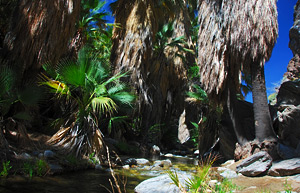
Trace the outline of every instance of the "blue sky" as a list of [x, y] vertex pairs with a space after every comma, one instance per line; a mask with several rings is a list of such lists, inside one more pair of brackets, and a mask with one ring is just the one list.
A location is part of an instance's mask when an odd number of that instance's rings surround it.
[[[289, 30], [293, 24], [293, 19], [294, 7], [296, 4], [297, 0], [278, 0], [277, 4], [278, 10], [279, 35], [277, 42], [273, 50], [272, 55], [269, 61], [265, 65], [265, 76], [266, 80], [267, 94], [269, 95], [275, 92], [275, 87], [279, 85], [283, 77], [283, 75], [287, 70], [287, 66], [290, 60], [293, 56], [292, 51], [288, 48], [289, 38]], [[248, 101], [252, 101], [252, 96], [251, 94], [245, 99]]]
[[[284, 74], [286, 72], [288, 63], [293, 56], [291, 51], [288, 46], [289, 40], [289, 30], [293, 24], [293, 19], [294, 7], [297, 1], [298, 0], [278, 0], [277, 4], [278, 10], [279, 35], [271, 57], [269, 61], [265, 65], [265, 74], [266, 80], [267, 94], [269, 95], [275, 92], [275, 87], [279, 86]], [[107, 0], [107, 5], [103, 8], [108, 11], [108, 4], [117, 0]], [[249, 94], [246, 99], [248, 101], [252, 101], [252, 96], [253, 95]], [[112, 18], [107, 18], [109, 22], [113, 22]]]

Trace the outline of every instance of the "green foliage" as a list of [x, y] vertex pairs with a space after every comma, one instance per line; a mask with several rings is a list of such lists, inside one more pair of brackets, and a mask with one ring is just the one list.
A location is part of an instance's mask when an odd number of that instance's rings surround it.
[[95, 153], [94, 152], [90, 154], [89, 155], [89, 161], [93, 164], [99, 164], [100, 163], [98, 159], [95, 157]]
[[190, 136], [191, 134], [190, 140], [193, 142], [194, 146], [194, 147], [198, 147], [198, 141], [199, 129], [199, 125], [197, 123], [193, 122], [190, 123], [194, 126], [193, 127], [190, 131]]
[[31, 180], [32, 176], [33, 178], [34, 170], [34, 164], [33, 164], [30, 162], [25, 162], [23, 166], [23, 170], [24, 174], [27, 174]]
[[158, 56], [164, 52], [168, 47], [176, 47], [178, 50], [178, 52], [176, 52], [175, 56], [178, 56], [184, 59], [184, 57], [182, 54], [183, 52], [187, 53], [191, 53], [194, 54], [193, 50], [191, 50], [185, 47], [187, 44], [184, 36], [174, 37], [172, 37], [174, 33], [173, 21], [168, 23], [162, 26], [162, 28], [157, 32], [156, 37], [156, 41], [153, 47], [155, 55]]
[[114, 116], [116, 117], [111, 117], [108, 124], [108, 134], [112, 134], [111, 133], [113, 129], [115, 130], [119, 130], [117, 129], [121, 130], [125, 127], [129, 125], [126, 119], [128, 119], [128, 116]]
[[184, 193], [187, 192], [182, 185], [179, 180], [179, 179], [178, 175], [176, 171], [172, 172], [173, 171], [170, 170], [166, 171], [166, 172], [175, 185], [181, 190], [179, 191]]
[[208, 184], [210, 180], [209, 172], [211, 167], [211, 166], [209, 163], [208, 165], [204, 165], [200, 167], [197, 168], [197, 174], [192, 177], [194, 178], [189, 179], [187, 182], [187, 186], [190, 191], [191, 189], [191, 192], [206, 192], [207, 189], [211, 189]]
[[272, 93], [272, 94], [268, 96], [269, 103], [275, 105], [276, 101], [277, 93]]
[[48, 164], [45, 160], [41, 159], [37, 160], [33, 161], [35, 160], [26, 161], [23, 165], [23, 173], [27, 175], [30, 179], [35, 175], [39, 176], [43, 176], [46, 175], [49, 170], [50, 169]]
[[221, 183], [216, 185], [215, 188], [215, 192], [222, 193], [231, 193], [236, 191], [232, 191], [237, 189], [237, 186], [231, 182], [231, 181], [226, 178], [221, 182]]
[[200, 163], [196, 170], [196, 174], [191, 178], [186, 181], [186, 188], [184, 188], [183, 184], [180, 183], [178, 176], [176, 172], [168, 171], [167, 172], [170, 178], [173, 182], [179, 188], [181, 192], [191, 192], [196, 193], [200, 192], [204, 193], [206, 192], [221, 193], [234, 192], [232, 191], [236, 189], [236, 186], [232, 184], [229, 180], [225, 179], [219, 184], [218, 184], [214, 187], [213, 187], [208, 183], [212, 180], [211, 168], [217, 157], [210, 154], [206, 159]]
[[[76, 150], [76, 154], [84, 154], [94, 152], [98, 153], [102, 147], [102, 134], [97, 121], [105, 119], [111, 119], [113, 114], [131, 106], [135, 99], [135, 95], [131, 93], [126, 85], [119, 80], [127, 75], [124, 73], [119, 73], [115, 75], [111, 75], [111, 70], [108, 63], [102, 60], [97, 54], [91, 53], [88, 48], [84, 48], [79, 52], [77, 61], [66, 60], [59, 63], [56, 68], [48, 64], [44, 65], [45, 72], [49, 72], [50, 78], [45, 75], [41, 75], [41, 84], [47, 86], [56, 95], [58, 100], [65, 101], [65, 105], [69, 106], [68, 111], [64, 112], [66, 118], [61, 126], [62, 130], [52, 137], [52, 142], [67, 146], [71, 150]], [[101, 125], [103, 131], [107, 129], [107, 125]], [[69, 136], [75, 136], [78, 135], [70, 141]]]
[[10, 165], [10, 161], [5, 161], [7, 162], [2, 162], [2, 170], [0, 174], [0, 175], [2, 178], [6, 178], [8, 176], [9, 172], [9, 170], [13, 167], [11, 166]]
[[[9, 116], [21, 120], [32, 120], [31, 113], [30, 115], [29, 107], [36, 106], [42, 101], [44, 93], [43, 90], [36, 85], [32, 83], [21, 83], [18, 78], [17, 70], [7, 65], [5, 61], [0, 61], [0, 117], [4, 117]], [[12, 105], [17, 104], [15, 103], [20, 103], [23, 108], [17, 112], [12, 112], [13, 114], [8, 115], [10, 108], [11, 110]]]
[[68, 165], [73, 166], [71, 167], [75, 167], [79, 165], [79, 161], [77, 157], [71, 154], [70, 154], [66, 156], [65, 159], [68, 163]]
[[89, 31], [92, 31], [96, 29], [92, 26], [98, 26], [100, 30], [101, 29], [105, 28], [105, 25], [106, 21], [102, 18], [110, 13], [103, 11], [100, 10], [104, 7], [105, 1], [95, 0], [91, 0], [85, 1], [87, 0], [82, 0], [81, 2], [82, 8], [81, 15], [81, 19], [79, 22], [79, 29], [80, 29], [86, 33], [89, 33]]
[[188, 75], [189, 79], [198, 79], [198, 80], [200, 79], [199, 68], [197, 64], [195, 63], [194, 65], [189, 67], [188, 71]]
[[293, 189], [289, 183], [288, 185], [287, 179], [284, 184], [285, 189], [285, 193], [291, 193]]
[[48, 163], [44, 160], [43, 159], [39, 159], [36, 163], [36, 168], [35, 166], [36, 172], [36, 174], [39, 176], [44, 176], [49, 171], [49, 167]]
[[118, 24], [107, 24], [104, 17], [111, 14], [105, 10], [103, 10], [103, 6], [104, 6], [106, 2], [102, 0], [92, 0], [86, 1], [82, 0], [81, 3], [82, 4], [81, 19], [78, 26], [80, 31], [84, 36], [86, 40], [85, 44], [91, 47], [96, 51], [101, 54], [101, 58], [109, 62], [110, 55], [110, 51], [112, 47], [112, 41], [111, 41], [113, 26], [118, 27]]
[[194, 84], [193, 86], [194, 90], [193, 92], [187, 92], [187, 94], [188, 98], [186, 99], [188, 102], [192, 102], [198, 104], [204, 105], [209, 103], [209, 100], [207, 95], [205, 91], [198, 85]]

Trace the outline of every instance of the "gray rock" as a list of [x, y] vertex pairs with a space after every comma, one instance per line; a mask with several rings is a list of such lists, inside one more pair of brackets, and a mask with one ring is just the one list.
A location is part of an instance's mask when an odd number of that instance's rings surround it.
[[180, 115], [178, 127], [178, 139], [181, 144], [182, 144], [189, 140], [190, 138], [190, 133], [188, 128], [186, 124], [185, 125], [186, 116], [186, 112], [185, 109], [181, 115]]
[[129, 158], [124, 161], [124, 165], [130, 165], [128, 166], [137, 165], [137, 160], [134, 158]]
[[271, 166], [272, 164], [272, 159], [268, 153], [264, 151], [261, 151], [247, 158], [240, 163], [236, 168], [237, 172], [238, 172], [246, 176], [252, 177], [260, 175], [266, 173]]
[[39, 157], [40, 159], [44, 157], [44, 154], [43, 153], [39, 153], [38, 155], [38, 159]]
[[155, 170], [168, 169], [171, 167], [172, 167], [172, 162], [168, 159], [166, 160], [159, 160], [155, 161], [152, 168], [151, 169], [151, 170]]
[[49, 166], [50, 170], [50, 173], [54, 174], [63, 172], [63, 170], [62, 166], [61, 166], [57, 164], [51, 164], [50, 162]]
[[168, 168], [172, 166], [172, 162], [168, 159], [166, 160], [158, 160], [154, 162], [154, 165], [158, 165], [162, 167], [167, 167]]
[[277, 113], [277, 118], [278, 124], [279, 136], [282, 142], [286, 145], [295, 149], [296, 149], [300, 141], [300, 105], [296, 106], [292, 105], [281, 105], [278, 112]]
[[218, 170], [219, 173], [220, 171], [220, 175], [225, 178], [231, 179], [233, 178], [237, 178], [238, 176], [238, 174], [234, 171], [230, 169], [222, 167], [219, 167]]
[[160, 148], [156, 145], [154, 145], [152, 146], [150, 151], [151, 155], [160, 155]]
[[[156, 176], [158, 177], [151, 178], [142, 182], [137, 186], [135, 187], [134, 191], [137, 193], [181, 193], [180, 189], [176, 186], [167, 174], [162, 174], [164, 175]], [[191, 176], [183, 174], [178, 174], [179, 180], [181, 184], [185, 187], [186, 182], [184, 181], [188, 180]]]
[[163, 156], [167, 157], [174, 157], [174, 155], [170, 153], [168, 153]]
[[233, 160], [228, 160], [224, 163], [220, 165], [223, 167], [227, 167], [227, 168], [234, 164], [236, 162]]
[[131, 169], [130, 168], [130, 166], [129, 165], [125, 165], [121, 167], [124, 169], [127, 170]]
[[284, 105], [293, 105], [295, 106], [300, 105], [300, 82], [296, 81], [286, 81], [280, 85], [279, 91], [277, 97], [277, 105], [283, 106]]
[[19, 158], [27, 160], [32, 159], [32, 156], [30, 154], [26, 153], [23, 153], [19, 155]]
[[96, 170], [103, 170], [103, 166], [102, 168], [101, 164], [96, 164], [95, 167]]
[[136, 159], [137, 165], [139, 166], [143, 166], [148, 165], [149, 166], [150, 165], [150, 161], [146, 159], [142, 158], [138, 158], [140, 159]]
[[44, 157], [47, 158], [52, 158], [56, 155], [55, 154], [53, 151], [49, 150], [45, 150], [44, 153]]
[[275, 162], [273, 164], [268, 173], [268, 175], [275, 176], [287, 176], [296, 174], [300, 174], [300, 158], [294, 158], [292, 159]]

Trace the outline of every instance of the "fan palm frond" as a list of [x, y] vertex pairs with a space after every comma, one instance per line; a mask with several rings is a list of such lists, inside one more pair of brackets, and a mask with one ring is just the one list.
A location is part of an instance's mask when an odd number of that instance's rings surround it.
[[16, 77], [13, 71], [9, 66], [1, 64], [0, 71], [0, 97], [5, 93], [6, 93], [10, 92], [12, 88], [16, 81]]
[[115, 111], [117, 111], [117, 106], [113, 99], [108, 97], [100, 96], [99, 97], [93, 98], [91, 102], [92, 108], [94, 112], [101, 112], [99, 113], [104, 114], [109, 113], [110, 115]]
[[52, 92], [58, 94], [58, 96], [64, 95], [68, 95], [70, 94], [70, 90], [68, 86], [65, 84], [59, 81], [53, 80], [44, 74], [42, 72], [39, 77], [40, 79], [39, 84], [41, 85], [45, 85], [49, 87], [50, 87]]
[[112, 95], [111, 96], [112, 99], [117, 102], [123, 104], [131, 106], [130, 105], [132, 104], [136, 97], [134, 97], [136, 96], [128, 92], [119, 92], [117, 93], [116, 93]]

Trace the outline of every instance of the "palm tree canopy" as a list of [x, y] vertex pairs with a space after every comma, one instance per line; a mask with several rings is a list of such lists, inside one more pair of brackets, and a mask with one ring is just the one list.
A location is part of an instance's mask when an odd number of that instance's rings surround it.
[[203, 0], [199, 0], [199, 10], [198, 14], [200, 27], [199, 32], [199, 38], [198, 42], [199, 48], [198, 52], [199, 56], [198, 64], [200, 67], [201, 81], [205, 89], [210, 96], [214, 98], [223, 91], [228, 78], [234, 79], [235, 85], [240, 85], [240, 79], [241, 71], [247, 73], [252, 64], [257, 64], [262, 65], [269, 59], [278, 34], [277, 11], [276, 0], [240, 0], [236, 1], [230, 0], [222, 0], [224, 1], [214, 0], [209, 1]]

